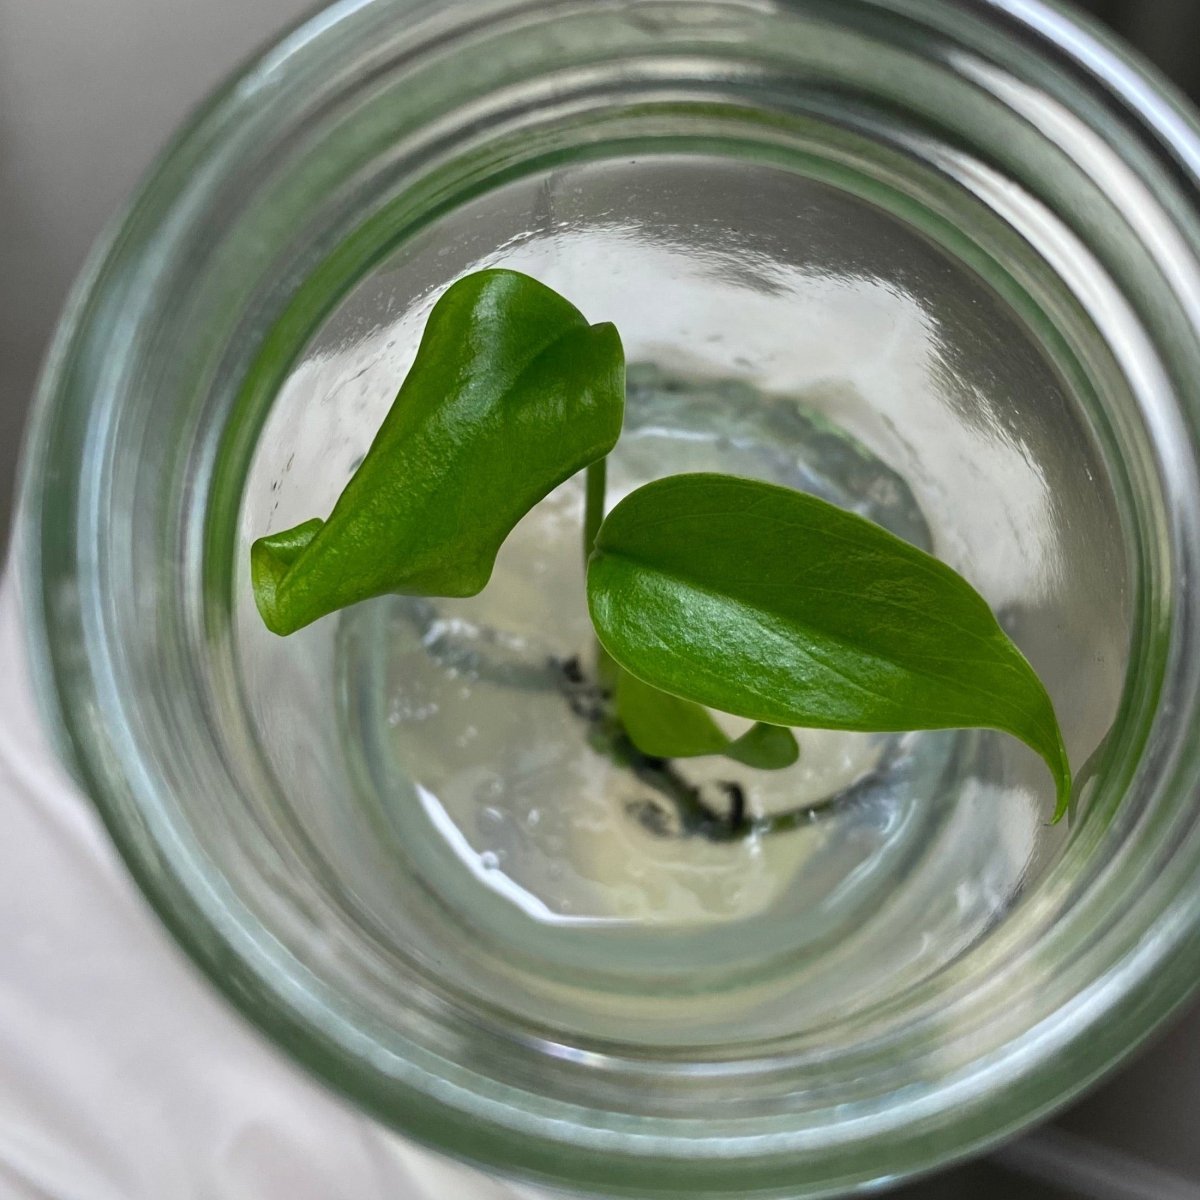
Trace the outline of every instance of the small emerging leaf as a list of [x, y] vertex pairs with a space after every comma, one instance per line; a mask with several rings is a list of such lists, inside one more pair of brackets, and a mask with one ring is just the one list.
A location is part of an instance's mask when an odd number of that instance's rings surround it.
[[785, 768], [797, 761], [799, 750], [791, 730], [772, 725], [757, 724], [740, 737], [733, 740], [726, 734], [702, 705], [662, 691], [618, 668], [616, 692], [617, 715], [633, 743], [645, 754], [664, 759], [713, 755], [723, 755], [749, 766], [768, 770]]
[[1017, 736], [1045, 759], [1055, 780], [1060, 817], [1069, 799], [1072, 777], [1051, 701], [1039, 679], [975, 590], [949, 567], [864, 518], [788, 488], [719, 474], [673, 476], [645, 485], [622, 500], [602, 523], [588, 570], [589, 609], [602, 645], [622, 667], [661, 690], [713, 708], [772, 724], [873, 731], [975, 727], [994, 727]]
[[256, 541], [251, 552], [252, 581], [259, 610], [271, 631], [286, 635], [346, 605], [386, 593], [449, 596], [474, 595], [488, 582], [500, 545], [523, 515], [562, 481], [611, 450], [622, 429], [625, 363], [620, 338], [612, 324], [591, 325], [568, 301], [535, 280], [510, 270], [487, 270], [467, 276], [450, 287], [433, 308], [413, 365], [367, 454], [324, 523], [317, 519]]
[[724, 752], [725, 756], [748, 766], [769, 770], [786, 768], [798, 761], [800, 752], [796, 739], [791, 730], [781, 726], [757, 721], [749, 730], [732, 742]]

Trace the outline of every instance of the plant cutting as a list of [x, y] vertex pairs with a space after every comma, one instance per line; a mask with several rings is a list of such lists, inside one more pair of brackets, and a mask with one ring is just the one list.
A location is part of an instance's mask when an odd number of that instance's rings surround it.
[[[606, 512], [605, 460], [621, 433], [625, 391], [623, 347], [612, 324], [592, 324], [567, 300], [529, 276], [495, 268], [469, 275], [448, 288], [431, 312], [415, 361], [368, 452], [329, 514], [257, 540], [251, 548], [252, 583], [259, 610], [269, 630], [284, 636], [349, 605], [384, 594], [470, 597], [485, 588], [501, 544], [525, 514], [566, 479], [587, 471], [583, 536], [589, 613], [597, 635], [594, 671], [612, 746], [624, 738], [650, 761], [718, 754], [758, 769], [786, 769], [799, 753], [791, 726], [877, 732], [986, 726], [1016, 736], [1043, 757], [1055, 781], [1057, 820], [1067, 810], [1072, 778], [1058, 723], [1045, 687], [976, 590], [948, 566], [872, 522], [804, 492], [714, 472], [670, 476], [642, 485]], [[736, 739], [724, 733], [711, 709], [750, 719], [753, 727]]]

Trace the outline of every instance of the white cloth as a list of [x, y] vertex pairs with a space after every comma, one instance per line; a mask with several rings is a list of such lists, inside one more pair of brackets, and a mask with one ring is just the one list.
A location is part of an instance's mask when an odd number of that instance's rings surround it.
[[0, 581], [0, 970], [0, 1197], [7, 1200], [527, 1200], [547, 1194], [490, 1179], [417, 1148], [346, 1105], [291, 1064], [225, 1004], [165, 933], [125, 873], [93, 809], [53, 759], [33, 704], [11, 573]]

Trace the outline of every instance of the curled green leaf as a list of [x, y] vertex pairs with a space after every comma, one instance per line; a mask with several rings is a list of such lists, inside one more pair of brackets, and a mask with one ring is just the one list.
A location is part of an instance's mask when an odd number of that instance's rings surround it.
[[633, 743], [645, 754], [664, 759], [713, 755], [722, 755], [751, 767], [768, 770], [786, 768], [797, 761], [800, 751], [791, 730], [772, 725], [757, 724], [740, 737], [732, 738], [722, 730], [706, 708], [689, 700], [661, 691], [619, 667], [615, 695], [617, 715]]
[[511, 270], [486, 270], [452, 284], [433, 308], [413, 365], [368, 452], [324, 523], [317, 519], [255, 541], [250, 554], [255, 599], [267, 627], [286, 635], [339, 608], [386, 593], [444, 596], [473, 596], [488, 582], [500, 544], [524, 514], [561, 482], [611, 450], [621, 430], [624, 400], [624, 356], [619, 336], [611, 324], [590, 325], [574, 306], [543, 284]]
[[1001, 628], [983, 598], [952, 569], [873, 523], [812, 496], [769, 484], [716, 474], [689, 474], [651, 482], [620, 501], [601, 525], [588, 569], [588, 606], [601, 643], [618, 664], [656, 688], [704, 705], [770, 724], [873, 731], [989, 727], [1011, 733], [1043, 756], [1054, 778], [1058, 800], [1056, 819], [1066, 810], [1071, 788], [1070, 768], [1051, 701], [1036, 674]]

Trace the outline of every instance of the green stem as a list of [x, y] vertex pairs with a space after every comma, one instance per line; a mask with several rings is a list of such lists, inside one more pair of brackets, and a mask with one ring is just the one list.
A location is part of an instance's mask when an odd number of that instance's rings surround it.
[[583, 538], [583, 550], [585, 566], [594, 548], [595, 541], [605, 514], [606, 474], [606, 458], [602, 458], [588, 465], [586, 472], [586, 493]]
[[[583, 552], [585, 568], [594, 548], [596, 538], [605, 515], [607, 460], [602, 458], [588, 465], [586, 472], [586, 490], [583, 535]], [[595, 643], [597, 676], [601, 681], [615, 687], [617, 665], [597, 639]]]

